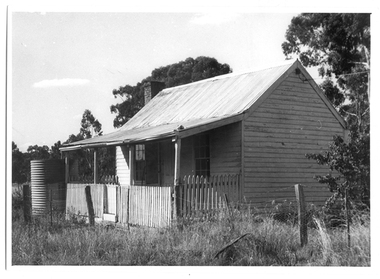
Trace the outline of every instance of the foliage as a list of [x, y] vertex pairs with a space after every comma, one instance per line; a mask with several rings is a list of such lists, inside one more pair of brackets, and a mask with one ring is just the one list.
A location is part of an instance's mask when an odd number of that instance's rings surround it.
[[12, 189], [12, 221], [19, 220], [23, 214], [22, 210], [23, 206], [23, 193], [22, 188], [19, 187], [15, 189]]
[[[368, 86], [370, 59], [370, 14], [343, 14], [303, 13], [293, 18], [286, 32], [286, 40], [282, 45], [283, 53], [288, 57], [294, 54], [298, 55], [300, 60], [304, 66], [319, 66], [318, 70], [321, 77], [325, 79], [320, 86], [324, 91], [327, 97], [346, 119], [349, 125], [356, 125], [358, 129], [362, 129], [369, 121], [369, 105]], [[364, 117], [368, 119], [361, 119]], [[335, 83], [331, 80], [334, 79]]]
[[296, 53], [304, 66], [318, 66], [320, 77], [325, 78], [320, 86], [328, 98], [346, 121], [349, 132], [349, 139], [346, 143], [341, 136], [335, 136], [329, 146], [329, 150], [323, 154], [306, 154], [307, 158], [316, 160], [319, 165], [327, 165], [334, 174], [320, 175], [315, 177], [319, 182], [327, 184], [333, 195], [327, 202], [329, 207], [342, 198], [347, 188], [349, 196], [357, 202], [362, 202], [369, 206], [370, 186], [370, 134], [369, 91], [370, 45], [370, 14], [341, 14], [303, 13], [293, 18], [286, 32], [286, 40], [282, 45], [283, 51], [286, 57]]
[[24, 155], [18, 148], [16, 144], [12, 140], [12, 183], [16, 183], [20, 184], [26, 182], [28, 177], [28, 167], [24, 159]]
[[50, 154], [50, 158], [53, 159], [60, 159], [61, 157], [61, 153], [59, 149], [59, 148], [63, 146], [62, 145], [61, 141], [57, 141], [52, 147], [51, 145]]
[[368, 134], [360, 134], [352, 130], [349, 142], [344, 142], [343, 138], [339, 136], [334, 136], [332, 143], [330, 143], [328, 151], [318, 154], [307, 154], [306, 157], [310, 159], [314, 159], [318, 164], [328, 166], [331, 172], [323, 176], [319, 175], [315, 177], [320, 183], [328, 184], [329, 189], [333, 194], [326, 204], [331, 206], [331, 205], [340, 198], [344, 198], [346, 189], [347, 188], [350, 199], [358, 203], [370, 206], [370, 151], [370, 138]]
[[100, 122], [94, 117], [90, 110], [86, 109], [83, 114], [81, 122], [80, 135], [85, 139], [102, 135], [102, 126]]
[[30, 160], [40, 160], [49, 159], [50, 156], [49, 147], [45, 145], [41, 146], [35, 145], [28, 147], [27, 152], [29, 156]]
[[12, 183], [16, 183], [21, 184], [30, 181], [30, 161], [35, 160], [44, 160], [49, 159], [60, 158], [59, 152], [60, 151], [56, 149], [60, 146], [60, 142], [58, 142], [53, 146], [49, 150], [49, 147], [45, 145], [41, 146], [36, 145], [32, 145], [28, 147], [27, 152], [22, 152], [18, 149], [17, 144], [12, 141]]
[[144, 105], [144, 94], [143, 87], [145, 83], [152, 80], [164, 82], [166, 87], [171, 87], [185, 84], [232, 72], [232, 70], [228, 64], [221, 64], [214, 58], [201, 56], [194, 59], [189, 57], [183, 61], [154, 69], [150, 76], [137, 83], [135, 86], [128, 85], [122, 86], [112, 92], [115, 98], [121, 98], [122, 102], [110, 107], [111, 112], [116, 114], [114, 121], [114, 127], [120, 127], [135, 115]]
[[[16, 143], [12, 142], [12, 183], [16, 183], [21, 184], [30, 181], [30, 161], [34, 160], [61, 159], [61, 153], [59, 149], [62, 145], [61, 141], [57, 141], [51, 148], [45, 145], [41, 146], [35, 145], [28, 146], [27, 152], [21, 152]], [[78, 134], [71, 134], [69, 137], [64, 143], [69, 143], [93, 137], [94, 136], [102, 136], [101, 124], [93, 115], [90, 110], [85, 109], [81, 122], [80, 130]], [[99, 156], [99, 176], [115, 174], [115, 147], [99, 148], [98, 158]], [[89, 150], [78, 150], [71, 152], [71, 163], [77, 159], [79, 163], [78, 165], [80, 174], [83, 175], [91, 175], [93, 167], [93, 151]]]
[[[320, 13], [302, 13], [292, 19], [290, 24], [286, 32], [286, 41], [282, 44], [282, 48], [285, 55], [298, 54], [303, 65], [308, 66], [319, 66], [319, 72], [322, 77], [327, 76], [331, 78], [332, 74], [339, 75], [350, 73], [352, 68], [359, 62], [368, 62], [367, 53], [370, 48], [370, 15], [362, 13], [361, 14], [337, 13], [332, 14]], [[343, 79], [338, 81], [339, 85], [343, 87], [345, 83]]]
[[[94, 116], [90, 110], [86, 109], [84, 112], [82, 117], [80, 130], [77, 135], [71, 134], [68, 139], [64, 143], [70, 143], [98, 136], [102, 136], [103, 133], [102, 128], [102, 124]], [[70, 165], [72, 165], [74, 161], [78, 161], [78, 174], [86, 176], [92, 175], [93, 171], [93, 154], [94, 150], [90, 149], [79, 149], [81, 150], [70, 151]], [[99, 176], [107, 175], [115, 175], [115, 147], [108, 147], [106, 148], [99, 148], [98, 152]]]

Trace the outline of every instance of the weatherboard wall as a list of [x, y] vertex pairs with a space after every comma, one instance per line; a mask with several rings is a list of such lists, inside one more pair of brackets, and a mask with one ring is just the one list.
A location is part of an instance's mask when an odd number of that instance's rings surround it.
[[211, 175], [238, 174], [241, 172], [241, 122], [230, 124], [210, 131], [210, 171]]
[[[202, 134], [209, 134], [210, 162], [210, 175], [239, 174], [241, 171], [241, 122], [230, 124], [201, 133]], [[194, 136], [190, 136], [182, 139], [181, 148], [181, 168], [180, 170], [181, 176], [195, 175], [194, 139]]]
[[129, 157], [129, 150], [128, 146], [123, 145], [125, 146], [117, 146], [116, 149], [116, 174], [118, 177], [120, 185], [125, 186], [131, 185], [130, 184], [130, 178]]
[[242, 195], [245, 200], [254, 202], [260, 207], [273, 200], [281, 201], [285, 199], [291, 201], [295, 199], [294, 184], [302, 184], [306, 186], [305, 193], [306, 201], [321, 205], [330, 194], [327, 190], [327, 186], [319, 183], [312, 177], [316, 175], [324, 175], [329, 171], [326, 167], [318, 166], [314, 160], [310, 160], [305, 157], [305, 153], [313, 153], [322, 152], [328, 148], [334, 134], [343, 135], [343, 128], [318, 94], [307, 81], [303, 81], [292, 72], [244, 122], [243, 140], [244, 152], [243, 163], [245, 167], [245, 171]]

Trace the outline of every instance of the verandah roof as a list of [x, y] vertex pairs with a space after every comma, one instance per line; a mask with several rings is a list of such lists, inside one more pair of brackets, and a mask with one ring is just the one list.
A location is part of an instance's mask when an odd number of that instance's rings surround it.
[[60, 148], [61, 151], [67, 151], [85, 148], [90, 148], [111, 146], [118, 145], [162, 139], [178, 136], [183, 137], [187, 136], [224, 125], [227, 123], [233, 123], [242, 119], [238, 115], [226, 118], [220, 117], [221, 118], [202, 119], [184, 122], [167, 124], [151, 127], [145, 127], [133, 129], [128, 131], [120, 130], [105, 135], [68, 144]]

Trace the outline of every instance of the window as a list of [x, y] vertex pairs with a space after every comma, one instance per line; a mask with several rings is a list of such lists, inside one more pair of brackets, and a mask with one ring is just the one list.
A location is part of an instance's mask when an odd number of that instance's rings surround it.
[[202, 134], [204, 135], [199, 135], [194, 137], [194, 144], [195, 166], [195, 174], [199, 176], [207, 177], [210, 176], [210, 156], [209, 135], [207, 134]]
[[137, 144], [135, 147], [135, 180], [137, 185], [151, 185], [158, 184], [159, 171], [158, 167], [159, 163], [158, 152], [158, 143], [150, 143], [146, 144]]
[[135, 180], [141, 182], [142, 184], [145, 180], [145, 145], [143, 144], [137, 144], [135, 147]]

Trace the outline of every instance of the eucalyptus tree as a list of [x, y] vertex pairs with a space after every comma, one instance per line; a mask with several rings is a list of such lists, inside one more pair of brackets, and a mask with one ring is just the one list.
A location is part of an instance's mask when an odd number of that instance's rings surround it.
[[323, 13], [303, 13], [292, 19], [285, 36], [286, 40], [282, 45], [283, 53], [288, 57], [297, 55], [304, 66], [316, 66], [323, 81], [320, 86], [328, 98], [345, 119], [349, 130], [349, 137], [346, 141], [340, 136], [335, 136], [329, 147], [328, 151], [322, 154], [307, 154], [307, 158], [314, 159], [319, 164], [328, 166], [335, 174], [319, 175], [315, 177], [319, 182], [327, 184], [333, 195], [326, 203], [331, 206], [348, 192], [349, 196], [358, 204], [370, 205], [370, 108], [369, 104], [370, 96], [370, 48], [371, 44], [370, 23], [370, 14], [336, 13], [331, 14]]

